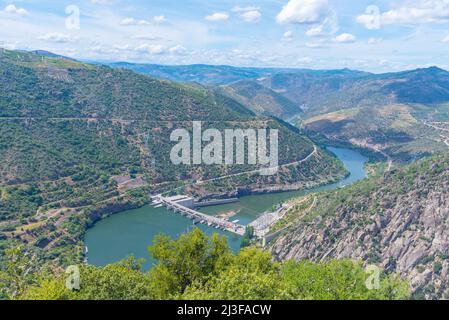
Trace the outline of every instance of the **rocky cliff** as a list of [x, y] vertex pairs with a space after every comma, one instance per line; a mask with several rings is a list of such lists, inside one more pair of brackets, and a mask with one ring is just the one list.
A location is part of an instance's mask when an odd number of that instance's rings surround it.
[[380, 177], [368, 179], [353, 186], [317, 195], [315, 206], [305, 214], [297, 211], [298, 221], [274, 242], [271, 249], [278, 259], [309, 259], [317, 261], [330, 258], [342, 258], [346, 257], [362, 260], [366, 263], [377, 265], [389, 271], [396, 271], [409, 280], [416, 298], [438, 299], [449, 297], [448, 283], [449, 279], [449, 155], [423, 160], [405, 168], [388, 173]]

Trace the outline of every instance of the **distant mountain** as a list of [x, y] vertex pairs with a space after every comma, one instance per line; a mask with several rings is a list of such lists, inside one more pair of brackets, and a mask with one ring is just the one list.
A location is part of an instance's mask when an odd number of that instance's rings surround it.
[[380, 106], [397, 103], [439, 103], [449, 101], [449, 72], [435, 67], [395, 73], [381, 74], [373, 74], [345, 69], [332, 71], [301, 72], [276, 74], [261, 81], [260, 83], [283, 95], [292, 101], [302, 106], [307, 115], [316, 115], [349, 108], [371, 106]]
[[433, 104], [441, 103], [449, 101], [449, 72], [445, 70], [435, 67], [431, 67], [427, 68], [409, 71], [380, 75], [374, 78], [370, 83], [374, 86], [380, 82], [381, 86], [380, 90], [386, 95], [394, 96], [397, 103], [410, 103]]
[[108, 64], [114, 68], [122, 68], [131, 70], [135, 72], [152, 76], [157, 78], [181, 82], [195, 82], [207, 85], [222, 85], [245, 79], [257, 78], [265, 74], [270, 74], [274, 69], [244, 68], [241, 67], [205, 65], [200, 64], [196, 65], [172, 66], [165, 65], [143, 64], [121, 62]]
[[107, 63], [107, 65], [114, 68], [120, 68], [132, 70], [135, 72], [152, 76], [157, 78], [181, 82], [195, 82], [206, 85], [226, 85], [243, 80], [256, 80], [269, 86], [266, 80], [269, 82], [278, 75], [285, 75], [288, 77], [292, 75], [313, 75], [317, 77], [326, 77], [338, 75], [344, 76], [359, 75], [368, 75], [368, 73], [346, 69], [338, 70], [317, 70], [294, 68], [285, 68], [267, 67], [263, 68], [255, 67], [238, 67], [223, 65], [207, 65], [203, 64], [183, 65], [168, 65], [146, 64], [123, 62]]
[[[398, 160], [410, 160], [437, 152], [441, 153], [446, 152], [449, 138], [446, 130], [427, 124], [428, 121], [449, 121], [449, 72], [435, 67], [409, 71], [376, 75], [367, 75], [359, 77], [334, 81], [335, 87], [330, 89], [327, 82], [318, 81], [308, 86], [293, 87], [285, 95], [290, 96], [290, 92], [300, 92], [302, 88], [308, 88], [307, 99], [300, 98], [305, 110], [304, 125], [308, 130], [322, 134], [333, 141], [343, 141], [381, 151]], [[321, 94], [317, 94], [318, 87]], [[309, 98], [308, 93], [313, 93]]]
[[299, 106], [280, 94], [264, 86], [253, 80], [242, 80], [220, 87], [221, 91], [243, 104], [253, 111], [258, 114], [264, 114], [273, 115], [285, 119], [299, 114], [303, 111]]
[[[119, 62], [109, 64], [110, 67], [128, 69], [143, 74], [158, 78], [180, 82], [199, 83], [199, 84], [220, 86], [228, 94], [253, 111], [260, 114], [269, 114], [281, 117], [288, 117], [302, 113], [301, 106], [304, 102], [302, 98], [298, 98], [297, 94], [291, 93], [280, 87], [286, 79], [293, 79], [297, 77], [311, 77], [317, 81], [333, 77], [350, 77], [366, 75], [367, 73], [345, 69], [341, 70], [329, 70], [321, 71], [304, 69], [282, 68], [255, 68], [224, 66], [202, 65], [169, 66], [161, 65]], [[298, 83], [294, 81], [290, 84], [292, 92]]]
[[435, 67], [393, 73], [377, 74], [347, 69], [333, 70], [284, 69], [270, 68], [242, 68], [223, 66], [194, 65], [190, 66], [167, 66], [124, 64], [115, 64], [114, 66], [128, 68], [153, 76], [187, 82], [195, 82], [211, 85], [218, 85], [218, 91], [238, 101], [249, 109], [259, 114], [268, 114], [285, 119], [300, 113], [307, 130], [321, 134], [334, 141], [341, 141], [377, 150], [382, 150], [397, 160], [409, 160], [436, 152], [446, 151], [446, 140], [438, 130], [431, 130], [422, 122], [428, 120], [438, 120], [449, 121], [449, 116], [445, 116], [449, 102], [449, 72]]
[[[171, 66], [118, 62], [109, 65], [115, 68], [122, 68], [159, 78], [182, 82], [195, 82], [207, 85], [232, 85], [236, 91], [244, 90], [243, 96], [247, 95], [247, 91], [255, 92], [261, 89], [268, 88], [285, 97], [298, 106], [302, 106], [307, 115], [316, 115], [347, 108], [351, 108], [370, 105], [383, 105], [397, 103], [438, 103], [449, 101], [449, 72], [435, 67], [414, 70], [394, 73], [376, 74], [349, 69], [333, 70], [320, 70], [281, 68], [252, 68], [225, 66], [199, 65]], [[250, 82], [256, 82], [259, 86], [252, 84], [249, 90]], [[244, 82], [236, 85], [240, 81]]]

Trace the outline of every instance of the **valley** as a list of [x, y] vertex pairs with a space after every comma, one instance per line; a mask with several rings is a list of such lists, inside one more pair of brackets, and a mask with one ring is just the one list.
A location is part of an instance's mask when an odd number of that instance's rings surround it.
[[[382, 300], [449, 300], [449, 0], [376, 0], [351, 2], [342, 0], [175, 1], [93, 0], [63, 2], [44, 0], [9, 0], [0, 2], [0, 303], [17, 311], [17, 302], [28, 300], [107, 301], [124, 311], [124, 300], [141, 301], [146, 310], [169, 317], [203, 316], [209, 318], [281, 318], [309, 307], [315, 316], [331, 308], [317, 308], [317, 301], [356, 300], [370, 304]], [[338, 303], [344, 316], [352, 306]]]
[[[157, 234], [161, 232], [176, 237], [195, 227], [192, 221], [171, 212], [164, 208], [154, 208], [149, 205], [141, 208], [119, 213], [103, 220], [87, 231], [85, 243], [88, 248], [88, 262], [100, 266], [117, 262], [131, 254], [137, 258], [148, 258], [146, 248]], [[330, 150], [344, 163], [345, 167], [350, 173], [347, 178], [332, 184], [327, 184], [317, 187], [304, 190], [276, 193], [269, 193], [241, 196], [238, 202], [202, 208], [201, 212], [214, 216], [229, 212], [234, 212], [231, 220], [237, 220], [242, 224], [247, 225], [280, 203], [287, 203], [296, 198], [322, 191], [337, 188], [348, 185], [365, 178], [364, 165], [368, 159], [350, 150], [330, 148]], [[231, 249], [237, 253], [240, 249], [241, 237], [200, 224], [196, 225], [209, 236], [216, 232], [227, 236]], [[145, 264], [145, 268], [149, 268], [155, 260], [149, 259]]]
[[[148, 260], [143, 264], [145, 271], [155, 267], [156, 260], [147, 256], [147, 247], [160, 232], [176, 238], [195, 230], [191, 221], [161, 208], [150, 208], [151, 196], [185, 194], [201, 201], [239, 197], [240, 202], [202, 208], [202, 213], [236, 221], [247, 226], [282, 203], [283, 213], [270, 228], [268, 250], [280, 261], [305, 259], [318, 263], [334, 259], [350, 258], [377, 265], [408, 280], [414, 297], [438, 300], [448, 295], [447, 281], [446, 241], [443, 229], [446, 211], [444, 191], [446, 160], [449, 144], [448, 76], [446, 71], [436, 68], [377, 75], [348, 69], [315, 71], [306, 69], [246, 68], [201, 65], [187, 66], [151, 66], [119, 63], [109, 66], [85, 63], [45, 53], [3, 51], [0, 55], [2, 85], [0, 104], [0, 251], [17, 246], [37, 257], [39, 265], [58, 269], [78, 262], [107, 267], [131, 255]], [[170, 159], [170, 133], [177, 129], [185, 129], [191, 134], [195, 120], [205, 129], [275, 129], [279, 131], [279, 165], [277, 174], [264, 176], [257, 165], [174, 165]], [[231, 250], [237, 254], [243, 243], [261, 247], [260, 242], [219, 230], [219, 234], [226, 236]], [[218, 229], [199, 225], [204, 234], [212, 236]], [[411, 97], [406, 93], [417, 88], [422, 91]]]
[[[376, 74], [347, 69], [335, 70], [325, 70], [258, 68], [241, 69], [246, 72], [237, 72], [238, 68], [216, 66], [215, 72], [210, 72], [215, 76], [191, 79], [189, 76], [196, 73], [198, 66], [171, 66], [165, 70], [163, 76], [155, 70], [155, 66], [148, 65], [118, 64], [113, 67], [128, 68], [146, 74], [170, 78], [175, 75], [177, 80], [183, 82], [197, 82], [205, 85], [218, 84], [221, 92], [235, 99], [257, 114], [270, 114], [285, 120], [297, 116], [303, 120], [298, 124], [321, 143], [344, 143], [348, 146], [354, 145], [369, 149], [394, 162], [405, 163], [427, 156], [446, 152], [447, 145], [438, 132], [425, 124], [434, 121], [449, 121], [449, 111], [447, 103], [449, 99], [449, 73], [443, 69], [432, 67], [394, 73]], [[203, 65], [200, 70], [207, 70], [215, 67]], [[218, 75], [232, 73], [230, 78]]]
[[[271, 190], [294, 190], [307, 188], [339, 180], [347, 174], [342, 164], [324, 150], [318, 147], [300, 130], [274, 117], [257, 115], [235, 100], [202, 86], [167, 82], [126, 71], [82, 63], [62, 57], [51, 57], [34, 53], [3, 50], [0, 54], [1, 78], [0, 125], [0, 188], [1, 192], [0, 213], [0, 247], [4, 249], [14, 244], [25, 244], [29, 250], [36, 253], [44, 264], [48, 262], [64, 266], [84, 261], [83, 235], [87, 229], [101, 219], [117, 212], [141, 207], [150, 202], [149, 194], [173, 191], [190, 194], [201, 200]], [[178, 128], [192, 130], [192, 121], [201, 121], [204, 128], [269, 128], [279, 130], [279, 172], [272, 176], [261, 176], [254, 165], [227, 166], [223, 165], [174, 165], [170, 160], [170, 150], [173, 145], [169, 138], [172, 131]]]

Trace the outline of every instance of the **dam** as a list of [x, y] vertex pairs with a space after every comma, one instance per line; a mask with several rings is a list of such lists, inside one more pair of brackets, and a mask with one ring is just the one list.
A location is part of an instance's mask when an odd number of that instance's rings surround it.
[[232, 222], [212, 216], [205, 214], [195, 210], [195, 203], [194, 199], [188, 196], [183, 195], [179, 195], [171, 197], [164, 197], [161, 195], [151, 196], [153, 202], [156, 206], [163, 205], [168, 209], [180, 214], [194, 221], [194, 223], [198, 223], [205, 224], [212, 227], [223, 230], [242, 236], [245, 234], [246, 228], [245, 226], [241, 225], [236, 222]]

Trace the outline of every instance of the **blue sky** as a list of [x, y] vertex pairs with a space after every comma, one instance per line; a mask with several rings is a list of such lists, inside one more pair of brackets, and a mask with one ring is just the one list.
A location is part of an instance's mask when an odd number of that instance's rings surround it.
[[0, 47], [12, 49], [43, 49], [81, 59], [108, 61], [125, 61], [168, 64], [190, 64], [194, 63], [223, 64], [242, 66], [274, 66], [322, 69], [348, 68], [379, 72], [394, 71], [436, 65], [449, 70], [449, 0], [256, 0], [252, 1], [240, 0], [146, 0], [125, 1], [119, 0], [47, 1], [27, 0], [7, 1], [0, 0]]

